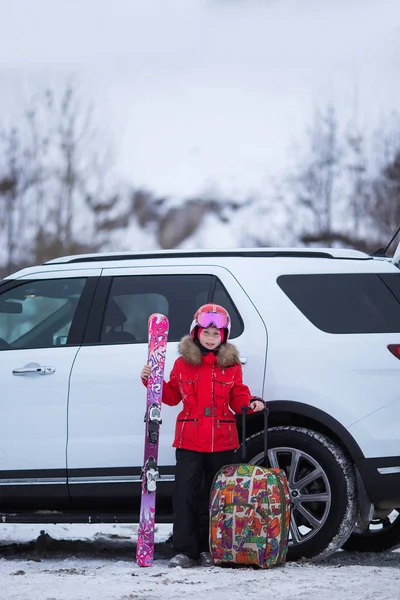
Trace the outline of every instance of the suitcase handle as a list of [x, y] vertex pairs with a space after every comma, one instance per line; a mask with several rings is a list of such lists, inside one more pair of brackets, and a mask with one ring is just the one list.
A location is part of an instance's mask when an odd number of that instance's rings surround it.
[[[266, 405], [263, 410], [264, 418], [264, 429], [263, 433], [264, 445], [264, 462], [266, 467], [268, 464], [268, 422], [269, 410]], [[246, 421], [247, 411], [251, 410], [249, 406], [244, 406], [241, 408], [242, 416], [242, 462], [245, 463], [246, 461]]]

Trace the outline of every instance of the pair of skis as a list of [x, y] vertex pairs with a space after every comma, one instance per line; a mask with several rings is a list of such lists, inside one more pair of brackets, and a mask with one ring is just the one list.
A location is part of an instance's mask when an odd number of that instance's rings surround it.
[[142, 470], [142, 489], [140, 515], [136, 556], [137, 564], [144, 567], [152, 565], [154, 554], [154, 530], [156, 495], [156, 487], [159, 474], [157, 462], [158, 458], [159, 432], [161, 422], [161, 402], [169, 324], [168, 319], [164, 314], [154, 313], [148, 319], [148, 363], [151, 368], [151, 373], [148, 379], [146, 400], [144, 458]]

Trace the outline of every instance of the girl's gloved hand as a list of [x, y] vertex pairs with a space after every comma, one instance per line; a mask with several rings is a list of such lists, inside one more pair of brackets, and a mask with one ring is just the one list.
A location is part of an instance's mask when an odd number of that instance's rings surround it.
[[251, 409], [255, 412], [258, 412], [264, 409], [265, 405], [265, 402], [260, 399], [253, 398], [255, 399], [252, 399], [249, 405]]
[[145, 365], [144, 365], [141, 372], [141, 376], [142, 380], [147, 381], [151, 373], [151, 367], [147, 364]]

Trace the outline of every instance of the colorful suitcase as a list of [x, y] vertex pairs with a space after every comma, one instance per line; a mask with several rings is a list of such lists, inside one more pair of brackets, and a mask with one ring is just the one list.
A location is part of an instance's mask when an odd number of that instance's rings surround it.
[[[219, 470], [214, 479], [210, 497], [210, 553], [215, 565], [250, 565], [265, 568], [270, 568], [284, 563], [287, 555], [290, 515], [290, 499], [285, 471], [278, 469], [270, 469], [262, 466], [246, 464], [246, 406], [242, 410], [242, 464], [228, 465]], [[267, 443], [268, 409], [264, 408], [264, 464], [267, 465]]]

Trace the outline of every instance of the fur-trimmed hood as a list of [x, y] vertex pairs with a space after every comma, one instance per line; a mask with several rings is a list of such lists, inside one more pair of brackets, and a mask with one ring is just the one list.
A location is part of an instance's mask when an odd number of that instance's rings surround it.
[[[191, 365], [196, 366], [202, 364], [202, 355], [200, 349], [193, 341], [190, 335], [186, 335], [181, 340], [179, 346], [179, 352], [184, 360]], [[228, 342], [220, 346], [217, 357], [217, 364], [221, 367], [227, 367], [236, 364], [240, 364], [239, 354], [236, 346]]]

